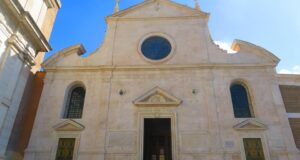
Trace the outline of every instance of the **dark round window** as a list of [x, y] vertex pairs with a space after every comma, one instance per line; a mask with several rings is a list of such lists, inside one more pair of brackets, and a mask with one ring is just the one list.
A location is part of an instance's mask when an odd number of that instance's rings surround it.
[[142, 54], [147, 58], [153, 60], [160, 60], [167, 57], [170, 53], [172, 48], [170, 42], [165, 38], [158, 36], [153, 36], [148, 38], [142, 43], [141, 48]]

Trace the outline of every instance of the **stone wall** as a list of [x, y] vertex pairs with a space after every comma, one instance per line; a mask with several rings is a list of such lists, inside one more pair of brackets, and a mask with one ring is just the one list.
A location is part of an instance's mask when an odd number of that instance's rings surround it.
[[[242, 150], [241, 139], [247, 137], [257, 137], [262, 138], [265, 148], [266, 156], [284, 160], [288, 158], [296, 160], [296, 158], [292, 158], [293, 152], [293, 140], [289, 131], [282, 127], [281, 123], [289, 123], [281, 116], [285, 115], [285, 111], [282, 104], [274, 104], [273, 99], [281, 99], [273, 92], [280, 92], [272, 78], [272, 74], [266, 74], [265, 69], [247, 69], [247, 75], [244, 70], [234, 69], [222, 69], [217, 71], [209, 69], [183, 70], [169, 70], [161, 71], [114, 71], [114, 75], [110, 81], [110, 72], [59, 72], [46, 74], [45, 85], [36, 122], [26, 157], [29, 160], [55, 156], [56, 138], [65, 135], [73, 135], [72, 132], [58, 131], [53, 127], [66, 121], [62, 118], [68, 87], [82, 81], [86, 88], [86, 95], [83, 118], [74, 121], [84, 126], [84, 130], [80, 132], [80, 146], [76, 153], [79, 159], [139, 159], [142, 150], [141, 146], [143, 134], [142, 129], [142, 117], [164, 118], [169, 117], [174, 121], [172, 133], [176, 159], [221, 159], [225, 155], [230, 159], [242, 159]], [[250, 87], [255, 109], [255, 120], [266, 125], [267, 129], [260, 128], [256, 129], [235, 129], [234, 126], [246, 120], [234, 118], [229, 89], [230, 84], [237, 78], [247, 80], [248, 87]], [[133, 101], [156, 86], [162, 88], [168, 93], [173, 95], [182, 100], [182, 104], [178, 106], [162, 107], [146, 107], [133, 105]], [[123, 95], [118, 94], [121, 89], [127, 92]], [[198, 90], [197, 94], [192, 94], [194, 89]], [[283, 152], [284, 148], [288, 148], [288, 152]]]
[[[235, 160], [245, 160], [245, 153], [243, 143], [243, 138], [257, 138], [261, 139], [266, 160], [300, 160], [299, 151], [296, 147], [280, 91], [275, 68], [279, 61], [274, 55], [262, 48], [244, 41], [236, 41], [233, 46], [239, 52], [235, 54], [228, 54], [213, 43], [207, 26], [208, 14], [170, 1], [162, 0], [145, 1], [129, 9], [114, 14], [106, 18], [108, 29], [102, 45], [89, 56], [81, 58], [84, 48], [80, 45], [75, 45], [58, 52], [47, 60], [44, 64], [47, 73], [37, 114], [29, 144], [25, 154], [25, 160], [55, 159], [59, 138], [75, 138], [74, 159], [83, 160], [143, 160], [143, 154], [144, 118], [171, 118], [172, 151], [174, 160], [194, 160], [205, 159], [218, 160], [222, 159]], [[247, 86], [254, 116], [250, 118], [235, 118], [230, 93], [230, 86], [235, 81]], [[141, 44], [148, 36], [160, 36], [168, 39], [172, 46], [172, 51], [168, 57], [159, 61], [152, 61], [146, 58], [141, 51]], [[86, 91], [82, 119], [67, 119], [63, 116], [65, 111], [70, 89], [75, 85], [83, 85]]]
[[[28, 83], [29, 77], [33, 75], [33, 65], [38, 65], [38, 67], [34, 67], [35, 71], [40, 69], [40, 64], [43, 59], [44, 53], [38, 55], [39, 51], [43, 52], [51, 50], [48, 41], [52, 27], [57, 11], [60, 6], [55, 2], [60, 2], [57, 0], [38, 0], [40, 7], [39, 7], [38, 3], [33, 3], [29, 0], [12, 1], [10, 0], [2, 0], [0, 3], [0, 159], [4, 158], [10, 136], [12, 132], [15, 121], [23, 94], [27, 94], [25, 88]], [[39, 19], [38, 17], [47, 17], [46, 12], [48, 8], [56, 8], [56, 12], [49, 14], [51, 17], [51, 21], [43, 19]], [[48, 27], [42, 27], [44, 21], [47, 22]], [[46, 35], [43, 34], [42, 29], [45, 30]]]

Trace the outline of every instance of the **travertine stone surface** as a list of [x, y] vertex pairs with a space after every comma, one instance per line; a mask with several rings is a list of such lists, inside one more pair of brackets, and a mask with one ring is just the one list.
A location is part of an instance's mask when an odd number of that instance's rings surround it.
[[[13, 137], [11, 134], [24, 92], [29, 77], [33, 74], [31, 70], [35, 72], [40, 69], [39, 65], [43, 59], [44, 54], [38, 54], [41, 50], [42, 52], [49, 51], [51, 48], [48, 41], [49, 36], [52, 28], [56, 13], [60, 6], [60, 0], [20, 0], [16, 1], [10, 0], [1, 0], [0, 3], [0, 160], [4, 158], [9, 139]], [[48, 8], [56, 8], [56, 12], [49, 14], [47, 13]], [[47, 27], [42, 27], [43, 23], [47, 23]], [[47, 18], [48, 14], [51, 18]]]
[[[246, 138], [261, 138], [267, 160], [299, 160], [300, 156], [295, 144], [280, 92], [279, 85], [275, 68], [280, 60], [273, 54], [262, 48], [241, 40], [236, 40], [233, 46], [238, 52], [234, 54], [228, 54], [213, 43], [207, 28], [208, 14], [167, 0], [149, 0], [130, 8], [114, 14], [106, 18], [108, 29], [103, 44], [90, 55], [84, 58], [78, 56], [85, 52], [82, 45], [74, 45], [57, 53], [44, 62], [44, 66], [47, 72], [44, 88], [29, 146], [26, 151], [25, 160], [55, 159], [58, 137], [75, 137], [78, 144], [75, 148], [74, 157], [80, 160], [108, 160], [112, 159], [121, 160], [143, 160], [143, 120], [147, 118], [171, 118], [172, 156], [174, 160], [197, 160], [201, 159], [218, 160], [222, 159], [233, 160], [246, 160], [242, 140]], [[62, 117], [68, 93], [71, 85], [84, 84], [86, 94], [82, 119], [72, 120], [85, 127], [82, 131], [57, 131], [52, 127], [67, 121]], [[157, 63], [146, 61], [139, 51], [141, 40], [150, 35], [159, 35], [169, 38], [174, 50], [171, 57], [164, 61]], [[229, 88], [232, 82], [239, 80], [247, 85], [252, 102], [255, 118], [234, 118], [233, 110]], [[166, 98], [171, 95], [174, 103], [166, 105]], [[153, 92], [153, 88], [160, 88], [164, 92]], [[154, 101], [150, 101], [151, 96], [156, 96]]]

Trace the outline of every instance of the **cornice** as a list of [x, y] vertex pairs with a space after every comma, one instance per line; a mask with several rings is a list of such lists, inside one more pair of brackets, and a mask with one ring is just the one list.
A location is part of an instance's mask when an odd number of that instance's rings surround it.
[[143, 65], [138, 65], [134, 66], [130, 65], [131, 66], [127, 65], [120, 66], [122, 65], [114, 66], [109, 65], [97, 66], [86, 66], [88, 67], [82, 66], [61, 67], [45, 67], [45, 70], [48, 72], [72, 71], [80, 72], [87, 71], [101, 71], [105, 70], [110, 71], [147, 71], [166, 70], [164, 71], [173, 70], [187, 70], [208, 69], [238, 69], [255, 69], [262, 68], [260, 69], [270, 68], [274, 68], [277, 66], [273, 64], [196, 64], [194, 65]]
[[287, 85], [300, 86], [300, 75], [298, 74], [278, 74], [276, 75], [278, 79], [280, 85]]
[[300, 74], [277, 74], [277, 76], [278, 78], [291, 79], [299, 80], [300, 82]]
[[113, 21], [142, 21], [153, 20], [151, 21], [158, 20], [156, 21], [163, 20], [183, 20], [196, 19], [200, 19], [204, 17], [197, 15], [193, 16], [180, 16], [164, 17], [106, 17], [106, 22]]
[[55, 54], [54, 54], [45, 61], [42, 64], [42, 66], [46, 68], [47, 66], [56, 61], [59, 57], [63, 56], [64, 57], [74, 53], [77, 53], [77, 55], [81, 55], [85, 53], [86, 51], [83, 45], [81, 44], [78, 44], [71, 46], [62, 50]]
[[[197, 9], [192, 8], [188, 6], [182, 4], [167, 0], [147, 0], [143, 2], [130, 7], [124, 10], [122, 10], [111, 15], [107, 17], [106, 18], [106, 22], [110, 21], [111, 20], [157, 20], [161, 19], [165, 20], [192, 18], [202, 18], [206, 20], [207, 23], [210, 15], [210, 14]], [[178, 9], [182, 9], [188, 11], [193, 16], [186, 16], [158, 17], [124, 17], [124, 16], [133, 11], [148, 5], [156, 2], [158, 1], [161, 3], [163, 3], [177, 7]]]
[[35, 65], [35, 57], [31, 56], [35, 54], [36, 53], [32, 53], [27, 49], [26, 48], [21, 42], [16, 35], [12, 35], [7, 41], [7, 44], [12, 46], [12, 49], [16, 50], [16, 52], [20, 58], [21, 59], [27, 64], [31, 66]]
[[19, 2], [15, 0], [3, 0], [6, 8], [10, 9], [13, 14], [16, 18], [20, 20], [20, 24], [25, 28], [27, 33], [33, 37], [33, 40], [37, 46], [38, 46], [37, 51], [46, 52], [51, 50], [51, 47], [48, 41], [37, 25], [33, 18], [31, 17], [30, 13], [24, 10]]
[[257, 53], [264, 57], [265, 57], [271, 60], [275, 63], [278, 64], [280, 61], [280, 59], [272, 53], [264, 48], [261, 47], [246, 41], [241, 40], [237, 39], [235, 39], [233, 43], [231, 48], [235, 51], [239, 52], [242, 49], [247, 49], [247, 48], [253, 51], [257, 51]]
[[57, 9], [61, 8], [62, 5], [60, 0], [44, 0], [44, 1], [47, 5], [49, 8], [59, 8]]

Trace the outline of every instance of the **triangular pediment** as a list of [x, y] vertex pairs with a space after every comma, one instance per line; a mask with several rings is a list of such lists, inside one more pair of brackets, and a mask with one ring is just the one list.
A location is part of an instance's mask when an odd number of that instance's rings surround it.
[[267, 129], [267, 126], [266, 125], [262, 123], [257, 121], [258, 120], [251, 119], [247, 119], [249, 120], [246, 120], [240, 123], [236, 124], [233, 128], [237, 130], [263, 130]]
[[206, 13], [184, 5], [168, 0], [148, 0], [131, 7], [113, 14], [110, 17], [134, 18], [139, 18], [144, 17], [142, 18], [151, 17], [168, 17], [189, 16], [200, 16], [207, 17], [209, 14]]
[[80, 131], [84, 130], [85, 127], [77, 122], [76, 122], [73, 120], [67, 120], [63, 122], [58, 124], [53, 127], [55, 129], [53, 130], [60, 131]]
[[163, 106], [178, 106], [182, 101], [176, 97], [168, 93], [162, 89], [158, 87], [155, 87], [138, 98], [133, 102], [135, 105], [140, 106]]

